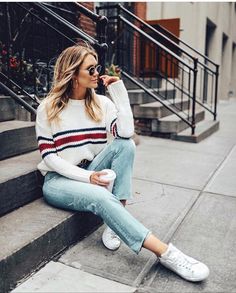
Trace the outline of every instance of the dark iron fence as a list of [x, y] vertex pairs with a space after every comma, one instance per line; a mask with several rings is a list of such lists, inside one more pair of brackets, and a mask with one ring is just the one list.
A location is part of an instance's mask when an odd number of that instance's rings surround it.
[[[105, 28], [107, 21], [105, 17], [101, 20], [97, 19], [97, 35], [95, 39], [81, 30], [74, 24], [69, 21], [72, 16], [69, 11], [61, 7], [56, 7], [47, 4], [34, 2], [35, 3], [15, 3], [5, 2], [0, 4], [0, 17], [3, 21], [0, 30], [1, 35], [0, 44], [0, 82], [17, 94], [26, 95], [28, 94], [37, 105], [40, 100], [35, 97], [42, 98], [46, 96], [51, 87], [55, 62], [59, 54], [67, 47], [82, 41], [86, 41], [95, 48], [98, 52], [102, 66], [103, 72], [105, 71], [105, 57], [107, 49], [107, 45], [103, 42]], [[87, 13], [87, 10], [81, 5], [73, 3], [74, 9], [80, 10], [80, 13]], [[101, 84], [98, 92], [104, 92], [104, 88]], [[90, 16], [95, 20], [96, 15], [91, 12]], [[1, 89], [6, 93], [6, 88]], [[61, 13], [57, 13], [59, 9]]]

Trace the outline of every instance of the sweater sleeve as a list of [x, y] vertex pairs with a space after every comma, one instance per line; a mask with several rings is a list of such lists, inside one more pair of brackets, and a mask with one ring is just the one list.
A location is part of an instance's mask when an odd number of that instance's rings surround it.
[[134, 133], [134, 125], [133, 116], [130, 105], [128, 94], [126, 89], [122, 80], [119, 80], [108, 86], [108, 90], [113, 102], [111, 101], [108, 102], [106, 114], [106, 121], [107, 131], [111, 133], [114, 137], [125, 138], [130, 138]]
[[44, 102], [37, 108], [36, 125], [36, 134], [39, 148], [42, 158], [44, 162], [51, 171], [54, 171], [68, 178], [80, 181], [90, 183], [90, 176], [94, 171], [88, 171], [82, 168], [80, 168], [74, 165], [62, 158], [57, 154], [57, 150], [52, 135], [51, 126], [47, 118]]

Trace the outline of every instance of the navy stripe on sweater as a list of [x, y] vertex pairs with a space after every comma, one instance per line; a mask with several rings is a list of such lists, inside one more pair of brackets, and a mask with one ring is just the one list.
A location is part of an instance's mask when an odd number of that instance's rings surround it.
[[60, 152], [68, 148], [76, 148], [84, 145], [91, 144], [105, 144], [107, 143], [107, 139], [106, 141], [90, 141], [84, 142], [79, 144], [71, 145], [66, 146], [59, 149], [56, 150], [58, 151], [51, 151], [45, 152], [42, 156], [42, 158], [44, 158], [48, 155]]
[[106, 131], [106, 128], [104, 127], [99, 127], [95, 128], [89, 128], [70, 130], [59, 132], [55, 134], [53, 134], [53, 138], [55, 138], [61, 135], [80, 132], [85, 132], [89, 131], [87, 132], [96, 131]]

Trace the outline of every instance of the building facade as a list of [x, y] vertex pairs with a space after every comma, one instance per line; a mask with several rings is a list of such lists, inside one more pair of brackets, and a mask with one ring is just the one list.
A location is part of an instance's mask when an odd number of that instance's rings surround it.
[[226, 99], [232, 96], [236, 96], [236, 13], [236, 3], [232, 2], [150, 2], [146, 2], [146, 20], [149, 21], [154, 20], [173, 19], [180, 18], [180, 30], [179, 34], [180, 38], [202, 53], [206, 55], [216, 63], [220, 65], [219, 90], [219, 99]]

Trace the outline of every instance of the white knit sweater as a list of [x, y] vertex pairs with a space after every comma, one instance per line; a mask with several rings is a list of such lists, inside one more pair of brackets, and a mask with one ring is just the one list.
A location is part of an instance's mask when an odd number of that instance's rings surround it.
[[60, 123], [49, 123], [47, 118], [45, 106], [47, 101], [45, 100], [40, 104], [37, 110], [36, 125], [36, 133], [39, 147], [43, 160], [38, 164], [38, 168], [44, 176], [49, 171], [54, 171], [68, 178], [84, 182], [89, 182], [92, 172], [76, 166], [84, 159], [92, 161], [96, 155], [103, 150], [107, 143], [107, 132], [111, 132], [115, 138], [120, 137], [125, 138], [129, 138], [133, 135], [134, 131], [133, 117], [129, 102], [128, 94], [123, 82], [120, 80], [108, 86], [108, 90], [112, 98], [113, 102], [105, 96], [101, 95], [97, 95], [100, 102], [103, 114], [103, 118], [101, 122], [96, 122], [89, 118], [85, 111], [85, 100], [78, 100], [70, 99], [67, 105], [60, 114]]

